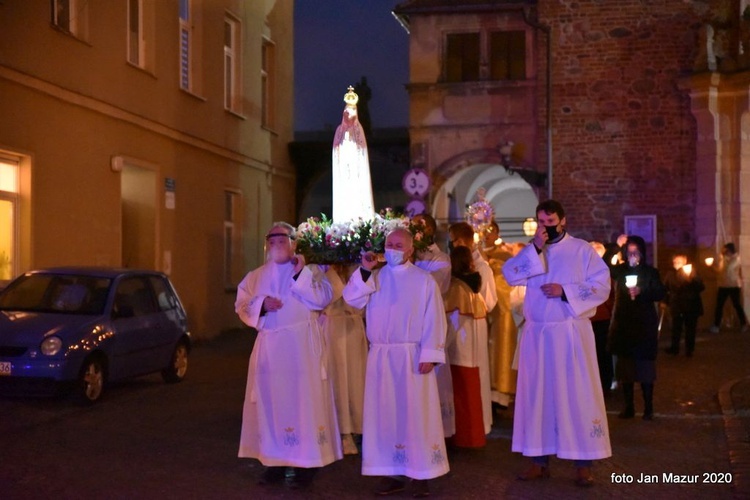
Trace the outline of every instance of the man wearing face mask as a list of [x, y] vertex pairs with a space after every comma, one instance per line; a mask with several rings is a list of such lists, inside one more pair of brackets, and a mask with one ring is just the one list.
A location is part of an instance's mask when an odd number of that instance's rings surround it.
[[592, 460], [611, 456], [606, 413], [598, 371], [595, 341], [590, 319], [598, 306], [608, 298], [610, 289], [609, 269], [587, 242], [567, 235], [565, 212], [561, 204], [554, 200], [547, 200], [537, 206], [538, 229], [531, 243], [504, 264], [503, 273], [510, 285], [526, 285], [523, 333], [520, 342], [512, 450], [533, 458], [531, 467], [517, 477], [521, 481], [549, 478], [549, 455], [574, 460], [576, 468], [575, 484], [579, 486], [593, 485]]
[[409, 261], [414, 251], [411, 232], [404, 228], [397, 228], [387, 235], [385, 249], [386, 266], [376, 271], [377, 258], [371, 251], [363, 255], [360, 268], [354, 272], [343, 292], [344, 301], [357, 308], [366, 308], [366, 331], [370, 346], [367, 360], [363, 424], [362, 475], [382, 476], [376, 490], [377, 495], [389, 495], [406, 489], [403, 475], [413, 480], [411, 485], [412, 495], [418, 497], [430, 495], [427, 480], [446, 474], [449, 469], [445, 447], [439, 396], [434, 366], [445, 362], [445, 341], [447, 327], [443, 302], [437, 283], [428, 272], [420, 269]]
[[317, 321], [319, 312], [329, 304], [333, 295], [331, 284], [317, 265], [306, 266], [303, 256], [294, 254], [294, 228], [287, 223], [276, 222], [266, 235], [266, 243], [269, 260], [261, 267], [249, 273], [238, 286], [235, 310], [244, 323], [258, 330], [249, 365], [239, 452], [239, 457], [256, 458], [267, 467], [258, 482], [267, 485], [285, 482], [286, 467], [295, 467], [294, 478], [289, 486], [303, 488], [310, 484], [318, 468], [342, 458], [341, 444], [334, 406], [331, 381], [327, 376], [322, 340]]

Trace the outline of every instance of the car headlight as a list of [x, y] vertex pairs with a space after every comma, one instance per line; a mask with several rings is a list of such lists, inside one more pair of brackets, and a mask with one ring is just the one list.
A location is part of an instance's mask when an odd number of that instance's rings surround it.
[[59, 337], [55, 336], [48, 336], [41, 344], [40, 349], [43, 354], [49, 356], [53, 356], [60, 352], [62, 345], [62, 341]]

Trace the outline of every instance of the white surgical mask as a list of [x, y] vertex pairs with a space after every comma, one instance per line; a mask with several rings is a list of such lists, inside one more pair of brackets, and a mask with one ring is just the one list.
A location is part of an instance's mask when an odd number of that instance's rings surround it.
[[632, 255], [628, 257], [628, 262], [630, 267], [637, 267], [639, 263], [639, 257], [634, 255]]
[[385, 249], [385, 257], [386, 261], [389, 266], [396, 266], [401, 265], [404, 261], [404, 252], [399, 250], [391, 249]]

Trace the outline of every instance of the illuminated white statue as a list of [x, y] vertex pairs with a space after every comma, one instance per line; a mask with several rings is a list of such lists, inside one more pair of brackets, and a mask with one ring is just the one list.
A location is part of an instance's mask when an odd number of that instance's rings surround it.
[[360, 218], [368, 220], [374, 216], [374, 207], [367, 146], [364, 131], [357, 117], [357, 108], [358, 96], [350, 85], [344, 99], [346, 104], [341, 122], [336, 131], [333, 143], [332, 166], [332, 218], [334, 222], [343, 222]]

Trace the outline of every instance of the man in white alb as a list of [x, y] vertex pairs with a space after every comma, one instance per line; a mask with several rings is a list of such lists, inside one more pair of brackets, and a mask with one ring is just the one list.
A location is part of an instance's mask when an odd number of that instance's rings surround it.
[[607, 418], [599, 376], [594, 336], [590, 320], [598, 306], [608, 298], [610, 287], [609, 268], [586, 241], [572, 237], [565, 230], [566, 220], [563, 206], [555, 200], [546, 200], [537, 206], [538, 228], [531, 243], [504, 264], [503, 273], [510, 285], [525, 285], [524, 315], [525, 321], [519, 349], [518, 378], [515, 407], [512, 450], [533, 458], [532, 467], [518, 476], [518, 480], [531, 480], [549, 477], [549, 455], [575, 460], [576, 471], [575, 484], [579, 486], [592, 486], [591, 460], [611, 457]]
[[398, 228], [387, 234], [385, 254], [387, 265], [376, 271], [377, 258], [371, 251], [363, 255], [361, 267], [354, 272], [343, 292], [346, 302], [357, 308], [366, 308], [366, 331], [370, 346], [366, 369], [362, 471], [363, 475], [383, 476], [375, 493], [386, 495], [402, 491], [405, 483], [397, 476], [412, 477], [412, 496], [419, 497], [430, 495], [427, 480], [446, 474], [449, 470], [443, 432], [437, 384], [433, 367], [445, 361], [444, 344], [447, 329], [443, 303], [437, 284], [430, 274], [414, 266], [409, 260], [414, 251], [412, 235], [406, 228]]
[[334, 406], [331, 380], [327, 377], [324, 346], [318, 324], [319, 313], [332, 299], [332, 286], [317, 265], [306, 266], [303, 256], [294, 254], [295, 229], [287, 223], [275, 223], [265, 237], [269, 259], [264, 265], [249, 273], [238, 286], [235, 310], [244, 323], [258, 330], [249, 365], [238, 457], [256, 458], [267, 467], [260, 479], [261, 485], [284, 482], [286, 467], [295, 467], [295, 472], [291, 487], [303, 488], [309, 485], [317, 469], [343, 457]]

